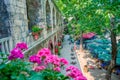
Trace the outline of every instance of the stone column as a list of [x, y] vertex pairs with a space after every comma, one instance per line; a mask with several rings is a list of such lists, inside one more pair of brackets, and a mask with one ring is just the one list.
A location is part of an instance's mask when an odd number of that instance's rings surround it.
[[51, 5], [51, 20], [52, 32], [53, 34], [53, 15], [54, 17], [53, 12], [53, 5]]
[[14, 41], [14, 45], [15, 44], [20, 41], [26, 41], [26, 38], [28, 30], [28, 22], [27, 17], [26, 4], [26, 0], [4, 0], [4, 1], [7, 6], [7, 10], [9, 14], [10, 22], [9, 20], [10, 24], [12, 34], [11, 32], [11, 34]]
[[56, 27], [56, 21], [57, 23], [56, 18], [57, 20], [56, 15], [56, 10], [54, 8], [55, 14], [55, 29]]
[[45, 39], [47, 34], [46, 27], [46, 0], [42, 0], [42, 4], [43, 8], [42, 7], [43, 11], [42, 10], [43, 14], [42, 12], [43, 19], [43, 23], [44, 29], [43, 31], [44, 33], [43, 34]]

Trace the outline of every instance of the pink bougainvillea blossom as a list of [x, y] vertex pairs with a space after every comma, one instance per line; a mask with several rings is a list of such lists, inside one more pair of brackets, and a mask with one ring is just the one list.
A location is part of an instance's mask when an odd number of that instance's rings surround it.
[[14, 48], [10, 53], [10, 55], [8, 57], [9, 60], [17, 59], [18, 58], [23, 59], [24, 57], [24, 53], [23, 55], [22, 51], [17, 48]]
[[39, 57], [35, 55], [31, 55], [29, 58], [30, 63], [31, 62], [40, 64], [41, 62], [40, 58]]
[[28, 48], [27, 44], [24, 42], [20, 42], [16, 44], [16, 48], [18, 48], [22, 50], [27, 50]]

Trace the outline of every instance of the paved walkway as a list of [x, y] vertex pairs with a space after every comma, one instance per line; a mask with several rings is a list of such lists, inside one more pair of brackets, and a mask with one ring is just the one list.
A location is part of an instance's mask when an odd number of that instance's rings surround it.
[[[69, 37], [67, 34], [64, 39], [64, 42], [61, 44], [63, 44], [63, 48], [61, 50], [61, 57], [63, 57], [67, 59], [69, 61], [70, 65], [72, 65], [71, 62], [76, 62], [75, 66], [76, 66], [80, 69], [81, 69], [82, 72], [84, 76], [87, 76], [85, 77], [89, 80], [105, 80], [105, 75], [106, 71], [103, 69], [98, 69], [95, 64], [95, 60], [90, 57], [90, 53], [89, 52], [83, 53], [84, 52], [75, 51], [78, 53], [72, 52], [71, 53], [71, 48], [73, 45], [74, 44], [69, 45], [69, 41], [67, 40]], [[93, 66], [94, 68], [93, 70], [91, 67], [91, 70], [90, 68], [88, 72], [84, 72], [84, 65], [86, 65], [88, 61], [89, 63], [90, 61], [90, 66], [88, 67]], [[120, 78], [114, 74], [113, 73], [112, 78], [111, 80], [120, 80]], [[72, 56], [77, 57], [75, 59], [71, 59], [71, 57], [74, 57]], [[62, 72], [65, 73], [65, 71], [63, 68]], [[71, 55], [72, 54], [74, 55]]]
[[[74, 65], [75, 66], [79, 68], [80, 70], [80, 65], [76, 55], [75, 52], [71, 52], [71, 47], [74, 45], [72, 44], [69, 45], [69, 41], [68, 40], [69, 36], [67, 34], [64, 38], [64, 42], [62, 43], [63, 47], [61, 50], [61, 53], [60, 57], [63, 57], [69, 61], [69, 65]], [[63, 68], [62, 72], [65, 73], [65, 70]], [[73, 59], [72, 60], [72, 58], [73, 58]], [[72, 63], [73, 63], [74, 64], [72, 64]]]

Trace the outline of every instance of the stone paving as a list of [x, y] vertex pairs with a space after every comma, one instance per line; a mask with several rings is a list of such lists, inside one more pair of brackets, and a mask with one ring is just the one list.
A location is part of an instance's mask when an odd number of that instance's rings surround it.
[[[69, 61], [69, 65], [72, 65], [74, 64], [74, 67], [75, 66], [79, 68], [80, 70], [80, 65], [76, 55], [74, 51], [73, 53], [71, 50], [71, 46], [72, 48], [73, 44], [69, 44], [68, 38], [70, 37], [67, 35], [66, 35], [64, 39], [64, 42], [62, 43], [63, 47], [61, 50], [61, 54], [60, 57], [63, 57]], [[65, 73], [65, 67], [63, 70], [62, 68], [62, 72]], [[75, 58], [76, 59], [71, 59], [71, 57]], [[73, 64], [71, 64], [72, 62], [73, 62]], [[71, 54], [72, 54], [72, 55], [71, 56]], [[77, 63], [75, 64], [74, 63]]]

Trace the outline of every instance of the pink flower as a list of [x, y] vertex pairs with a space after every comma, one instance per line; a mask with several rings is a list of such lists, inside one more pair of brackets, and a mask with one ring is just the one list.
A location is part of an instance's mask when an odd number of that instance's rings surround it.
[[58, 56], [54, 55], [49, 55], [51, 56], [47, 56], [47, 57], [44, 62], [45, 62], [45, 64], [51, 63], [52, 64], [56, 66], [60, 66], [60, 60]]
[[38, 72], [44, 70], [45, 68], [45, 66], [38, 66], [36, 67], [35, 67], [34, 71]]
[[67, 76], [74, 78], [76, 77], [75, 74], [76, 73], [68, 73]]
[[68, 71], [67, 76], [74, 78], [74, 80], [83, 80], [85, 79], [80, 79], [80, 77], [84, 77], [81, 72], [77, 67], [73, 66], [70, 66], [66, 68], [67, 73]]
[[51, 55], [51, 51], [47, 48], [42, 48], [44, 49], [39, 50], [37, 54], [37, 56], [42, 58], [42, 57], [46, 58], [47, 56]]
[[39, 57], [35, 55], [33, 55], [29, 57], [29, 61], [31, 62], [40, 64], [41, 62]]
[[24, 54], [21, 52], [22, 51], [16, 48], [14, 48], [10, 53], [10, 55], [8, 57], [9, 60], [17, 59], [18, 58], [23, 59], [24, 58]]
[[16, 44], [16, 48], [18, 48], [22, 50], [25, 50], [23, 49], [27, 50], [28, 48], [27, 44], [23, 42], [20, 42]]
[[60, 67], [56, 67], [52, 70], [59, 72], [60, 72]]
[[68, 61], [64, 58], [60, 58], [60, 62], [64, 65], [68, 65]]
[[53, 56], [48, 56], [44, 61], [44, 62], [46, 65], [53, 62], [53, 59], [51, 57]]

